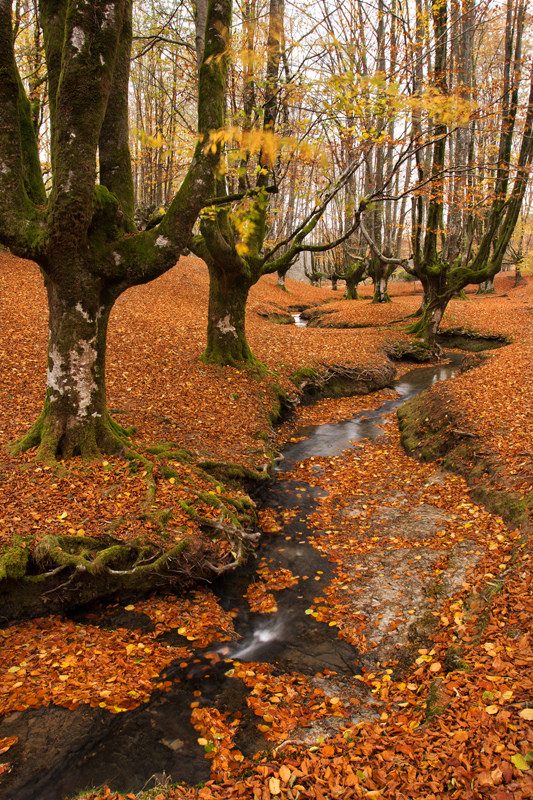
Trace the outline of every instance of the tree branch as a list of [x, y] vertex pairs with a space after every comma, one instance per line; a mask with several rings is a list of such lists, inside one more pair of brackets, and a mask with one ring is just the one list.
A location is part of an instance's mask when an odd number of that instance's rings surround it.
[[404, 265], [408, 259], [386, 257], [379, 249], [367, 230], [361, 217], [359, 225], [362, 235], [377, 259], [381, 262], [385, 264], [400, 266]]
[[211, 146], [209, 139], [211, 132], [222, 128], [224, 124], [229, 41], [231, 25], [232, 0], [209, 0], [204, 56], [199, 76], [198, 119], [199, 139], [187, 174], [162, 221], [156, 228], [123, 239], [110, 248], [107, 267], [112, 274], [116, 274], [120, 290], [132, 285], [149, 281], [161, 275], [175, 264], [182, 252], [189, 244], [193, 227], [202, 208], [206, 206], [216, 187], [216, 173], [220, 158], [220, 145]]
[[126, 0], [123, 25], [113, 73], [113, 81], [100, 134], [98, 147], [100, 171], [100, 183], [116, 196], [124, 213], [133, 228], [134, 204], [134, 191], [129, 142], [129, 127], [128, 102], [132, 36], [132, 0]]
[[50, 203], [50, 253], [59, 257], [53, 259], [57, 264], [62, 262], [70, 269], [69, 259], [75, 260], [80, 250], [80, 243], [87, 235], [93, 212], [96, 172], [96, 155], [100, 133], [109, 97], [118, 44], [124, 20], [125, 0], [118, 0], [113, 4], [106, 4], [104, 0], [87, 4], [80, 0], [70, 0], [67, 10], [61, 61], [61, 69], [56, 100], [55, 149], [53, 185]]

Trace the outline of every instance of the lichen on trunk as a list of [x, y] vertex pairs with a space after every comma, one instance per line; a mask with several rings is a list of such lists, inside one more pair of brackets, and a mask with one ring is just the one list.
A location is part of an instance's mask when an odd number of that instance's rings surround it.
[[86, 458], [128, 449], [127, 432], [111, 420], [106, 404], [105, 371], [106, 334], [110, 312], [117, 297], [132, 286], [149, 282], [173, 267], [189, 241], [197, 218], [212, 192], [208, 177], [219, 169], [220, 149], [203, 151], [211, 130], [219, 129], [219, 110], [224, 108], [227, 77], [229, 32], [231, 28], [232, 0], [208, 0], [204, 50], [198, 82], [199, 138], [185, 178], [156, 230], [136, 231], [133, 219], [133, 185], [129, 146], [128, 80], [132, 41], [131, 22], [132, 0], [116, 0], [112, 3], [87, 3], [46, 0], [38, 5], [44, 36], [49, 115], [51, 175], [50, 194], [45, 193], [36, 137], [29, 114], [29, 105], [15, 59], [12, 3], [0, 3], [0, 241], [18, 255], [37, 262], [45, 280], [49, 305], [49, 331], [47, 388], [42, 412], [28, 433], [11, 448], [16, 453], [36, 447], [39, 458], [49, 461], [80, 455]]
[[391, 302], [391, 298], [388, 292], [388, 279], [383, 275], [378, 275], [374, 280], [374, 286], [373, 303], [386, 303]]
[[421, 314], [416, 321], [408, 328], [408, 332], [413, 334], [424, 343], [424, 345], [432, 356], [439, 357], [442, 351], [437, 341], [437, 335], [442, 318], [448, 301], [438, 297], [430, 299], [423, 309]]
[[476, 294], [494, 294], [495, 290], [494, 283], [494, 278], [490, 278], [480, 283]]
[[93, 457], [102, 453], [110, 454], [122, 450], [127, 444], [126, 432], [117, 424], [112, 421], [106, 406], [105, 359], [108, 322], [114, 298], [100, 286], [98, 281], [86, 281], [81, 285], [70, 286], [70, 291], [46, 279], [49, 308], [48, 364], [45, 403], [40, 416], [27, 434], [12, 447], [17, 453], [37, 446], [39, 459], [47, 461], [74, 456]]

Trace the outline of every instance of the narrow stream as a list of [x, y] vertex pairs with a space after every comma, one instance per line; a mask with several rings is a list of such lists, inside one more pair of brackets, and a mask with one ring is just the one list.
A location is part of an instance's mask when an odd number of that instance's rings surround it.
[[295, 326], [298, 327], [307, 327], [307, 322], [308, 321], [303, 318], [302, 319], [301, 313], [292, 313], [291, 316], [293, 317]]
[[[277, 479], [262, 498], [262, 505], [279, 511], [294, 507], [298, 512], [278, 535], [264, 535], [256, 555], [273, 569], [286, 568], [296, 575], [309, 577], [291, 588], [276, 593], [278, 613], [266, 615], [252, 614], [243, 596], [249, 584], [256, 579], [257, 562], [253, 559], [241, 570], [223, 578], [213, 588], [224, 608], [240, 610], [234, 624], [241, 638], [220, 651], [224, 658], [215, 666], [202, 650], [196, 653], [194, 665], [182, 668], [177, 661], [163, 672], [173, 683], [169, 692], [154, 692], [149, 702], [134, 711], [113, 715], [105, 710], [81, 707], [74, 711], [55, 706], [10, 715], [0, 723], [0, 736], [19, 736], [13, 771], [5, 777], [0, 793], [0, 800], [62, 800], [86, 788], [105, 783], [113, 790], [135, 792], [166, 779], [196, 783], [209, 778], [209, 766], [190, 721], [190, 704], [197, 689], [202, 692], [200, 703], [242, 715], [236, 742], [246, 756], [268, 747], [246, 702], [247, 691], [241, 681], [228, 678], [225, 674], [229, 667], [227, 659], [269, 662], [280, 673], [297, 671], [311, 676], [327, 668], [347, 677], [358, 672], [358, 653], [353, 646], [337, 638], [336, 629], [317, 622], [304, 612], [333, 576], [332, 564], [306, 541], [312, 532], [306, 522], [315, 507], [320, 492], [301, 481], [293, 482], [282, 475], [299, 461], [314, 456], [330, 456], [340, 453], [356, 440], [372, 440], [382, 435], [387, 416], [405, 401], [436, 382], [455, 376], [462, 357], [450, 354], [448, 364], [411, 370], [393, 385], [399, 396], [370, 411], [361, 412], [348, 421], [302, 429], [305, 439], [285, 447]], [[179, 646], [189, 643], [175, 632], [164, 640]], [[104, 613], [100, 624], [110, 625]], [[92, 615], [91, 624], [99, 624]]]
[[391, 423], [387, 416], [405, 402], [432, 385], [452, 377], [456, 374], [463, 360], [463, 356], [453, 353], [447, 353], [448, 362], [436, 366], [422, 367], [409, 371], [399, 380], [393, 383], [393, 388], [398, 392], [398, 397], [384, 403], [375, 409], [362, 412], [350, 419], [336, 423], [301, 428], [297, 433], [305, 438], [301, 441], [289, 444], [283, 451], [282, 470], [289, 470], [298, 462], [312, 456], [334, 456], [346, 449], [350, 442], [366, 439], [374, 440], [383, 434], [381, 425]]

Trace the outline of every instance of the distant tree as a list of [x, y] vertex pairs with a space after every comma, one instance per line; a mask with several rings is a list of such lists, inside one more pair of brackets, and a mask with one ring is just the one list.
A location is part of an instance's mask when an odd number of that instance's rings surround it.
[[30, 106], [15, 62], [11, 1], [0, 0], [0, 241], [18, 255], [38, 262], [48, 294], [49, 316], [48, 371], [43, 411], [29, 432], [14, 448], [19, 451], [37, 446], [40, 459], [68, 458], [78, 453], [85, 457], [118, 451], [128, 445], [125, 433], [111, 418], [106, 403], [105, 368], [107, 325], [114, 302], [129, 287], [150, 281], [173, 266], [188, 243], [198, 214], [210, 197], [210, 177], [219, 160], [220, 148], [211, 146], [207, 155], [203, 151], [211, 130], [216, 127], [225, 101], [228, 38], [231, 21], [231, 0], [209, 0], [205, 45], [199, 79], [199, 141], [187, 174], [160, 224], [151, 230], [137, 233], [133, 221], [133, 185], [129, 143], [128, 92], [132, 35], [132, 0], [42, 0], [41, 9], [49, 90], [52, 184], [50, 195], [45, 194]]

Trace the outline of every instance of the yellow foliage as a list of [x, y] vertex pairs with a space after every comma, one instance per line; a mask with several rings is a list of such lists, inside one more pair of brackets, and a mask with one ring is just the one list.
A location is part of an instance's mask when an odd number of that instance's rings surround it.
[[295, 137], [278, 135], [272, 131], [266, 131], [258, 128], [246, 129], [235, 126], [231, 126], [210, 132], [209, 139], [205, 147], [205, 151], [214, 153], [222, 146], [231, 145], [233, 158], [238, 159], [249, 156], [261, 156], [263, 165], [272, 169], [276, 160], [282, 149], [286, 148], [297, 154], [301, 161], [309, 162], [317, 158], [317, 146], [306, 142], [300, 143]]
[[435, 89], [431, 88], [426, 90], [422, 95], [410, 99], [409, 103], [413, 109], [419, 109], [425, 111], [435, 120], [449, 127], [459, 126], [464, 127], [469, 123], [477, 107], [476, 103], [464, 97], [457, 91], [451, 94], [444, 94]]
[[136, 131], [139, 140], [144, 148], [145, 147], [156, 149], [160, 149], [166, 146], [166, 141], [162, 133], [160, 131], [155, 135], [149, 134], [148, 132], [141, 130]]

